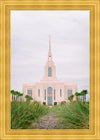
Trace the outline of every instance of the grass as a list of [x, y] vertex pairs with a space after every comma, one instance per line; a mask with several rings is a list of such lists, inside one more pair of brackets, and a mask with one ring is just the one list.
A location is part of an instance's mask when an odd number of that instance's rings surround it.
[[36, 102], [17, 102], [13, 101], [15, 102], [11, 102], [11, 129], [28, 129], [28, 128], [32, 123], [37, 121], [43, 116], [47, 114], [48, 114], [49, 110], [52, 110], [56, 115], [59, 119], [60, 127], [60, 129], [89, 129], [89, 102], [84, 103], [82, 102], [74, 102], [67, 104], [69, 103], [63, 103], [60, 105], [55, 106], [51, 108], [45, 105], [41, 105], [40, 103]]
[[34, 121], [34, 122], [40, 118], [41, 117], [45, 115], [49, 112], [49, 107], [45, 105], [41, 105], [40, 103], [36, 102], [11, 102], [11, 129], [27, 129], [30, 124]]
[[53, 107], [52, 110], [53, 111], [55, 112], [57, 117], [59, 117], [60, 121], [61, 119], [60, 123], [61, 127], [65, 129], [89, 129], [89, 103], [75, 102], [73, 102], [69, 104], [64, 104], [56, 106]]

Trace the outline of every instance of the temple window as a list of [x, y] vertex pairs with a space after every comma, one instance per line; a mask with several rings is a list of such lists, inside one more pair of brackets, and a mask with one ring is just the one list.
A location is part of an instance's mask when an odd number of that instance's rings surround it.
[[52, 68], [50, 67], [48, 67], [48, 77], [52, 77]]
[[46, 88], [44, 91], [44, 100], [46, 100]]
[[62, 95], [62, 90], [60, 88], [60, 98]]
[[49, 96], [50, 95], [52, 94], [52, 88], [50, 87], [48, 87], [47, 91]]
[[40, 97], [40, 89], [38, 89], [38, 97]]
[[32, 90], [27, 90], [27, 94], [32, 97]]
[[55, 88], [54, 90], [54, 101], [55, 99]]
[[68, 96], [69, 98], [72, 94], [72, 90], [68, 90]]

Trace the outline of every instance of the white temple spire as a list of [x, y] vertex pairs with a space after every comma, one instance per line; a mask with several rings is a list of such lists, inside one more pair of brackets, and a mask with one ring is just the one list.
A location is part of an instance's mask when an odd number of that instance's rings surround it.
[[51, 51], [51, 36], [49, 34], [49, 51]]
[[52, 61], [52, 57], [51, 48], [51, 36], [49, 34], [49, 48], [48, 57], [48, 61]]

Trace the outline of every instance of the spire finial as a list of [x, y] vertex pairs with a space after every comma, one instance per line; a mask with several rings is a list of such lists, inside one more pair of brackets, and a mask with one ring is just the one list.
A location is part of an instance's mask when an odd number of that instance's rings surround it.
[[49, 51], [51, 51], [51, 35], [49, 35]]
[[52, 60], [51, 47], [51, 36], [49, 34], [49, 49], [48, 56], [48, 60], [51, 61]]

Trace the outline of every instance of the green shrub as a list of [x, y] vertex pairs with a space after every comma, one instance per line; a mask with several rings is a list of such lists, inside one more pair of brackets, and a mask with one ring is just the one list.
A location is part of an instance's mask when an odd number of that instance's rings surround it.
[[29, 102], [34, 99], [30, 96], [28, 95], [25, 96], [26, 100], [27, 101]]
[[62, 121], [60, 122], [62, 126], [62, 128], [71, 129], [88, 129], [89, 127], [89, 103], [75, 102], [71, 102], [73, 103], [63, 105], [63, 106], [61, 105], [54, 107], [53, 110], [60, 119]]
[[68, 97], [68, 101], [69, 99], [71, 103], [72, 102], [74, 97], [74, 95], [70, 95], [72, 96]]
[[44, 106], [37, 102], [11, 102], [11, 127], [12, 129], [16, 129], [20, 128], [18, 129], [23, 129], [27, 128], [30, 124], [38, 119], [44, 115], [46, 115], [48, 113], [49, 109], [49, 107], [48, 106]]
[[61, 105], [65, 105], [66, 103], [66, 101], [62, 101], [61, 104]]

